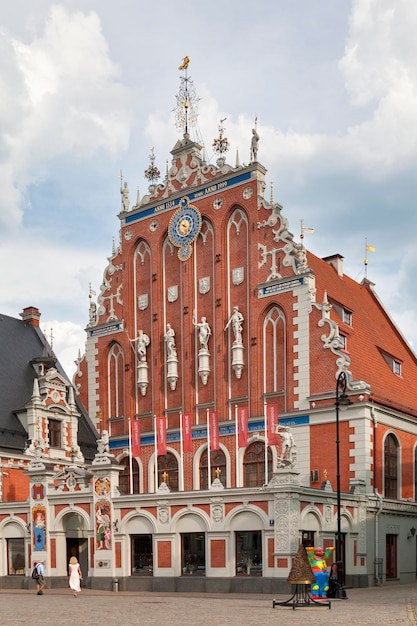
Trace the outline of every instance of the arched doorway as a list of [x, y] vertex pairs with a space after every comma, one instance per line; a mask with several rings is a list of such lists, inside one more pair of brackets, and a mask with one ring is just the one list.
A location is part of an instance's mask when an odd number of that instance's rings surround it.
[[86, 576], [88, 571], [88, 535], [86, 526], [83, 517], [76, 513], [70, 513], [63, 518], [63, 527], [66, 539], [66, 563], [68, 564], [71, 557], [74, 556], [78, 559], [84, 576]]

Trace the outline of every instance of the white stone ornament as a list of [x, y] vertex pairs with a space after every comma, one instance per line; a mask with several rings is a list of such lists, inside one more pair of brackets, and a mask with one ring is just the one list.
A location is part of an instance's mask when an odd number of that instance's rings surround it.
[[202, 278], [199, 281], [199, 293], [203, 295], [209, 292], [210, 290], [210, 276]]
[[178, 298], [178, 285], [174, 285], [176, 286], [172, 286], [168, 287], [167, 292], [167, 296], [168, 302], [175, 302]]
[[146, 310], [148, 307], [148, 294], [142, 294], [138, 296], [138, 306], [139, 310]]
[[232, 274], [232, 281], [234, 285], [238, 285], [242, 283], [244, 280], [244, 267], [241, 267], [233, 269]]

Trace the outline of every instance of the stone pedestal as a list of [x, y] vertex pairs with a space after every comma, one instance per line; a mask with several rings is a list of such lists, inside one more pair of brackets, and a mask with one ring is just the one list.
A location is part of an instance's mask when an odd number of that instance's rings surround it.
[[210, 354], [207, 348], [200, 348], [198, 355], [198, 372], [203, 384], [206, 386], [210, 372]]
[[242, 343], [235, 341], [232, 346], [232, 369], [234, 370], [236, 378], [239, 379], [241, 378], [242, 372], [244, 365], [243, 355], [244, 351], [244, 347]]
[[170, 386], [171, 390], [175, 391], [177, 382], [179, 377], [178, 372], [178, 358], [173, 355], [167, 358], [167, 380]]
[[149, 386], [148, 369], [148, 365], [146, 361], [140, 361], [137, 368], [138, 370], [138, 374], [137, 383], [140, 389], [142, 397], [146, 395], [148, 384]]

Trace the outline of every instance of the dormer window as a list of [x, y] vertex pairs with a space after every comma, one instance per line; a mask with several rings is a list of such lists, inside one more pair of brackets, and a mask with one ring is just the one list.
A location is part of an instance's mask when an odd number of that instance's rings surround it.
[[402, 375], [402, 362], [394, 357], [388, 354], [381, 351], [382, 355], [392, 371], [395, 375], [400, 376]]
[[344, 323], [345, 323], [350, 326], [352, 325], [352, 312], [347, 309], [343, 308], [342, 318]]
[[351, 310], [346, 308], [342, 305], [332, 300], [330, 300], [332, 306], [336, 311], [344, 323], [350, 326], [352, 326], [352, 312]]
[[49, 446], [52, 448], [61, 448], [61, 421], [53, 419], [49, 419]]
[[402, 371], [401, 368], [401, 364], [399, 361], [393, 360], [393, 371], [395, 375], [401, 376]]
[[343, 350], [347, 350], [347, 339], [346, 335], [344, 335], [340, 333], [339, 336], [341, 347]]

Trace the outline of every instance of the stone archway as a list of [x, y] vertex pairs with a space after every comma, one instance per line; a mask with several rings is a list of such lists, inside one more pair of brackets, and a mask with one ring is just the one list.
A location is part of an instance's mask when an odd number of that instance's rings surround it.
[[62, 525], [66, 540], [66, 563], [67, 565], [71, 556], [76, 556], [80, 564], [83, 575], [86, 579], [88, 572], [88, 531], [85, 519], [79, 514], [75, 512], [70, 512], [62, 517]]

